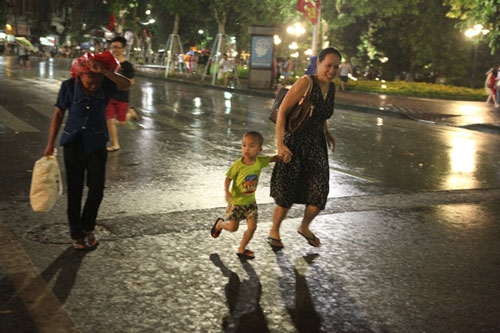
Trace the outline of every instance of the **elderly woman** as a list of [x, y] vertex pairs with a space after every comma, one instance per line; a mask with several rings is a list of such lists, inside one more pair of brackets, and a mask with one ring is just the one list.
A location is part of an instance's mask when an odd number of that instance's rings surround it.
[[301, 224], [298, 228], [298, 233], [304, 237], [310, 245], [316, 247], [320, 246], [320, 241], [309, 228], [310, 223], [326, 205], [329, 189], [329, 169], [327, 144], [334, 152], [335, 146], [335, 141], [328, 128], [327, 119], [331, 117], [333, 113], [335, 94], [335, 87], [332, 81], [337, 74], [341, 60], [341, 53], [335, 48], [329, 47], [322, 50], [319, 54], [317, 62], [317, 74], [312, 76], [313, 86], [309, 96], [314, 104], [314, 110], [312, 115], [306, 123], [297, 131], [293, 133], [285, 130], [286, 119], [287, 115], [297, 103], [308, 87], [308, 79], [303, 77], [294, 84], [284, 99], [278, 112], [276, 128], [278, 155], [281, 159], [274, 167], [271, 182], [271, 195], [274, 199], [276, 204], [273, 216], [273, 224], [269, 233], [268, 242], [273, 248], [284, 248], [280, 236], [280, 226], [288, 211], [294, 203], [305, 205], [305, 212]]
[[[74, 60], [71, 69], [72, 77], [61, 84], [50, 129], [48, 142], [44, 152], [45, 157], [54, 153], [54, 143], [62, 123], [66, 110], [68, 115], [60, 143], [64, 148], [64, 161], [68, 194], [67, 211], [70, 233], [75, 249], [82, 250], [95, 247], [99, 244], [93, 233], [99, 208], [103, 197], [107, 156], [106, 144], [109, 139], [105, 114], [105, 110], [111, 96], [119, 90], [126, 90], [131, 86], [128, 78], [114, 72], [119, 68], [119, 63], [109, 51], [95, 54], [88, 53], [81, 57]], [[88, 189], [88, 193], [83, 210], [81, 209], [84, 183], [85, 179]]]

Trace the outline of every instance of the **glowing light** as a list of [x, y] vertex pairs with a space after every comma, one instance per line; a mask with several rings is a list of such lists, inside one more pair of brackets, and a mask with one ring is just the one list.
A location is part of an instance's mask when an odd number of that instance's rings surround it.
[[301, 24], [297, 22], [298, 23], [294, 23], [293, 26], [291, 26], [287, 27], [287, 33], [299, 36], [305, 33], [305, 29]]

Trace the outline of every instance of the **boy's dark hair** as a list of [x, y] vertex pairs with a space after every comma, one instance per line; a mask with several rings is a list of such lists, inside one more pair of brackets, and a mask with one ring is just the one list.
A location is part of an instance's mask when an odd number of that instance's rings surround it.
[[120, 36], [118, 36], [114, 38], [111, 41], [111, 43], [116, 42], [118, 42], [122, 44], [122, 47], [125, 47], [127, 43], [127, 41], [124, 37]]
[[264, 141], [264, 139], [262, 135], [258, 132], [254, 131], [249, 131], [244, 134], [244, 137], [249, 136], [251, 136], [257, 139], [259, 146], [262, 146]]

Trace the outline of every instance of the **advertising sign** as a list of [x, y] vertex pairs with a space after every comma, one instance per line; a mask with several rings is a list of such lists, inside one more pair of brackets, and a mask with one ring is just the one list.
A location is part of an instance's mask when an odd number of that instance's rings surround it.
[[255, 68], [272, 68], [273, 62], [273, 36], [252, 36], [252, 45], [250, 61], [250, 67]]

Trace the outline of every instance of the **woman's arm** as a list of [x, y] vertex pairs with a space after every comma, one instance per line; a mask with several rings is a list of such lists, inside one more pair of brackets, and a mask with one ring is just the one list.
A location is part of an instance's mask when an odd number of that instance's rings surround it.
[[52, 119], [52, 120], [49, 132], [49, 137], [47, 145], [44, 151], [44, 156], [49, 156], [53, 155], [54, 151], [54, 144], [61, 125], [64, 117], [63, 113], [57, 106]]
[[327, 120], [325, 120], [324, 125], [324, 131], [326, 138], [328, 147], [330, 147], [332, 151], [333, 152], [334, 152], [336, 147], [336, 143], [334, 138], [331, 134], [328, 128]]
[[283, 140], [285, 132], [286, 119], [288, 114], [292, 109], [299, 101], [306, 91], [308, 87], [309, 83], [309, 79], [303, 77], [294, 84], [288, 92], [283, 100], [278, 111], [276, 125], [276, 133], [278, 153], [278, 157], [282, 159], [286, 163], [290, 161], [292, 154], [292, 152], [283, 144]]

